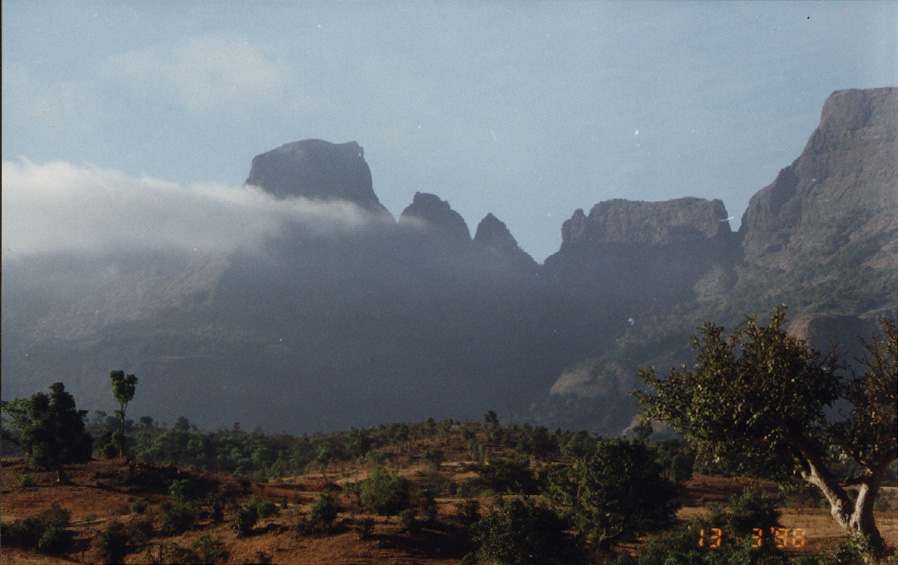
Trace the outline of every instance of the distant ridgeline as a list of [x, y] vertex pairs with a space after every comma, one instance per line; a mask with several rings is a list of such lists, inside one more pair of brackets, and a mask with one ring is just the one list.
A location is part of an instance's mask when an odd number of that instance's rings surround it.
[[731, 231], [723, 202], [688, 198], [659, 202], [606, 201], [564, 222], [562, 248], [540, 265], [521, 249], [503, 222], [489, 213], [472, 235], [464, 219], [437, 195], [418, 193], [397, 220], [379, 203], [361, 146], [312, 140], [290, 143], [254, 158], [247, 182], [284, 200], [299, 198], [356, 205], [360, 221], [353, 229], [313, 230], [298, 221], [259, 250], [206, 256], [153, 253], [88, 257], [18, 259], [3, 264], [2, 352], [3, 398], [26, 396], [61, 379], [84, 407], [108, 407], [108, 371], [115, 366], [141, 375], [141, 393], [131, 410], [174, 422], [180, 414], [206, 428], [233, 424], [302, 433], [434, 418], [476, 419], [490, 408], [502, 418], [617, 435], [630, 424], [637, 406], [628, 395], [638, 365], [676, 365], [691, 358], [687, 336], [706, 319], [731, 328], [748, 313], [764, 314], [777, 304], [788, 304], [793, 331], [819, 348], [832, 341], [851, 351], [882, 315], [898, 311], [898, 88], [838, 91], [825, 102], [821, 121], [801, 155], [751, 199], [738, 232]]

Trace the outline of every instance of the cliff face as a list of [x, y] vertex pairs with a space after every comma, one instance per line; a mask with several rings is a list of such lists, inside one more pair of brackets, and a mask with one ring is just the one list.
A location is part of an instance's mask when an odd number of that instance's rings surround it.
[[278, 197], [301, 197], [320, 200], [342, 200], [349, 201], [378, 214], [389, 214], [385, 207], [381, 205], [373, 189], [371, 172], [363, 156], [363, 149], [355, 141], [342, 144], [335, 144], [320, 140], [312, 139], [285, 144], [278, 148], [254, 157], [246, 184], [257, 186]]
[[[233, 421], [302, 433], [425, 418], [475, 418], [489, 409], [536, 423], [615, 434], [628, 424], [637, 408], [628, 394], [639, 366], [667, 367], [691, 360], [688, 336], [709, 319], [730, 329], [748, 313], [765, 314], [775, 305], [788, 304], [793, 332], [822, 347], [831, 339], [845, 346], [870, 329], [878, 316], [898, 308], [898, 164], [896, 142], [898, 89], [836, 92], [826, 103], [821, 121], [800, 157], [752, 200], [738, 235], [731, 231], [722, 201], [684, 198], [662, 202], [607, 201], [574, 213], [563, 225], [561, 249], [540, 266], [522, 251], [506, 225], [490, 213], [478, 224], [473, 240], [464, 218], [436, 195], [417, 193], [397, 222], [372, 222], [371, 229], [320, 234], [297, 227], [270, 238], [259, 252], [242, 251], [226, 256], [152, 256], [44, 258], [39, 262], [3, 265], [2, 356], [4, 395], [27, 396], [58, 376], [90, 407], [108, 404], [108, 388], [98, 376], [117, 366], [141, 376], [140, 410], [166, 420], [188, 413], [205, 427], [230, 425]], [[255, 157], [247, 181], [280, 198], [348, 201], [374, 213], [388, 214], [373, 191], [370, 171], [358, 144], [308, 140], [289, 144]], [[572, 414], [574, 400], [583, 411]]]
[[802, 154], [788, 167], [782, 170], [772, 184], [761, 190], [752, 198], [744, 215], [739, 233], [748, 264], [791, 270], [797, 256], [819, 256], [823, 262], [850, 241], [898, 230], [898, 97], [898, 88], [877, 89], [836, 91], [824, 104], [820, 124], [811, 136]]
[[672, 245], [696, 243], [713, 240], [728, 242], [732, 234], [724, 204], [719, 200], [712, 201], [695, 198], [683, 198], [664, 202], [637, 202], [618, 199], [595, 204], [587, 217], [582, 210], [577, 210], [570, 220], [565, 221], [562, 228], [562, 252], [566, 247], [575, 246], [605, 244], [646, 245]]

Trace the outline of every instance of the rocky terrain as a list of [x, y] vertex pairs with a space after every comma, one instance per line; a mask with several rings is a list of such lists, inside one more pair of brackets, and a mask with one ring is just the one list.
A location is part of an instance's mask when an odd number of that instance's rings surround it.
[[286, 201], [297, 198], [344, 203], [360, 217], [358, 229], [320, 232], [296, 222], [259, 250], [219, 255], [145, 254], [21, 259], [3, 262], [2, 356], [3, 398], [24, 396], [62, 379], [85, 408], [109, 406], [108, 371], [118, 367], [142, 379], [133, 409], [169, 421], [184, 413], [205, 427], [243, 424], [300, 433], [403, 420], [474, 417], [492, 408], [503, 418], [617, 434], [632, 421], [636, 405], [628, 396], [637, 366], [675, 364], [689, 358], [688, 335], [707, 319], [731, 327], [749, 313], [766, 313], [775, 305], [787, 303], [795, 332], [820, 347], [832, 340], [849, 352], [882, 314], [894, 316], [898, 306], [898, 88], [835, 92], [824, 105], [820, 124], [800, 156], [753, 197], [737, 232], [732, 232], [724, 203], [686, 197], [664, 202], [606, 201], [576, 212], [562, 225], [563, 246], [541, 265], [520, 249], [504, 223], [490, 213], [478, 223], [473, 239], [466, 220], [437, 195], [419, 192], [397, 219], [380, 204], [362, 148], [356, 143], [334, 144], [319, 140], [293, 142], [253, 158], [247, 182]]

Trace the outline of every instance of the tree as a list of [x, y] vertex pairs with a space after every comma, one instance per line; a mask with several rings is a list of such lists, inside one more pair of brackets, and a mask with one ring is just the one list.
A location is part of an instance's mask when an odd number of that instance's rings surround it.
[[484, 561], [495, 565], [556, 564], [572, 564], [582, 562], [583, 557], [575, 542], [566, 533], [567, 523], [553, 511], [527, 497], [518, 497], [507, 501], [500, 496], [494, 509], [475, 524], [475, 540], [481, 544], [478, 554]]
[[[862, 375], [848, 370], [834, 350], [824, 354], [785, 332], [785, 307], [772, 310], [769, 325], [762, 326], [751, 315], [728, 337], [724, 337], [724, 328], [707, 322], [692, 339], [696, 362], [692, 368], [672, 369], [666, 378], [659, 377], [654, 368], [639, 370], [639, 378], [654, 389], [655, 395], [636, 392], [647, 418], [668, 421], [695, 446], [704, 460], [740, 459], [749, 467], [784, 463], [825, 496], [836, 521], [851, 535], [866, 537], [876, 553], [885, 548], [873, 515], [873, 505], [888, 466], [896, 460], [896, 390], [898, 386], [898, 334], [894, 320], [882, 320], [882, 334], [864, 342], [867, 352]], [[864, 471], [841, 480], [833, 467], [842, 458], [852, 459]]]
[[17, 399], [3, 403], [3, 411], [6, 417], [3, 422], [3, 438], [19, 446], [25, 453], [31, 464], [41, 468], [52, 469], [57, 472], [57, 483], [68, 483], [63, 466], [70, 463], [84, 463], [91, 459], [93, 437], [85, 430], [86, 410], [77, 410], [74, 398], [65, 389], [63, 383], [58, 382], [50, 386], [50, 394], [39, 392], [26, 399]]
[[637, 536], [663, 528], [673, 520], [678, 507], [676, 485], [663, 476], [662, 469], [656, 462], [653, 454], [644, 443], [614, 439], [599, 442], [593, 455], [575, 461], [572, 466], [560, 469], [550, 479], [549, 496], [562, 510], [562, 515], [568, 518], [599, 547], [606, 550], [614, 543], [635, 540]]
[[380, 467], [375, 467], [368, 478], [360, 484], [360, 497], [361, 503], [373, 512], [379, 515], [393, 515], [410, 506], [410, 482], [403, 477], [395, 475]]
[[126, 376], [124, 372], [120, 370], [115, 370], [110, 373], [113, 397], [120, 404], [120, 409], [116, 411], [116, 415], [119, 417], [121, 425], [117, 440], [119, 447], [120, 454], [128, 458], [128, 453], [127, 442], [125, 436], [125, 412], [127, 405], [134, 397], [137, 381], [135, 374], [130, 374]]

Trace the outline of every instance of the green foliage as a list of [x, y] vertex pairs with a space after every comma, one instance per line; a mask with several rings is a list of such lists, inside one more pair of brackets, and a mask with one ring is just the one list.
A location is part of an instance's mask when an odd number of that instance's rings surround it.
[[618, 439], [601, 441], [592, 457], [575, 461], [572, 466], [559, 469], [550, 478], [549, 496], [582, 533], [587, 535], [599, 546], [605, 548], [618, 541], [634, 541], [638, 535], [658, 530], [672, 522], [678, 507], [676, 486], [662, 475], [662, 470], [645, 444]]
[[529, 460], [525, 458], [521, 459], [510, 459], [494, 457], [488, 463], [476, 465], [472, 467], [479, 475], [477, 479], [472, 482], [474, 486], [483, 492], [518, 494], [535, 494], [539, 489], [539, 484], [529, 467]]
[[241, 506], [242, 508], [255, 513], [258, 518], [265, 518], [279, 514], [279, 508], [273, 502], [266, 500], [256, 500], [255, 498], [251, 498]]
[[130, 508], [130, 512], [133, 514], [143, 514], [147, 511], [148, 507], [148, 502], [141, 500], [136, 500], [131, 503]]
[[204, 534], [195, 539], [191, 546], [198, 558], [199, 563], [207, 564], [222, 563], [227, 562], [230, 554], [221, 541], [214, 539], [208, 534]]
[[122, 456], [127, 456], [128, 452], [127, 441], [125, 435], [125, 412], [128, 403], [133, 400], [136, 388], [137, 379], [134, 374], [125, 375], [123, 371], [119, 370], [115, 370], [110, 372], [110, 378], [113, 397], [119, 403], [120, 409], [116, 412], [120, 419], [121, 425], [119, 434], [115, 437], [117, 445]]
[[196, 497], [196, 489], [194, 484], [190, 480], [185, 478], [186, 479], [173, 479], [169, 487], [169, 494], [173, 501], [178, 504], [182, 504], [194, 500]]
[[28, 399], [19, 399], [3, 403], [3, 439], [11, 441], [22, 448], [31, 463], [39, 468], [54, 469], [62, 476], [62, 469], [65, 464], [86, 462], [91, 458], [93, 437], [86, 432], [84, 419], [88, 411], [77, 410], [73, 396], [66, 392], [63, 384], [58, 382], [50, 386], [50, 394], [36, 393]]
[[440, 468], [445, 459], [445, 455], [443, 451], [437, 447], [433, 447], [435, 448], [430, 448], [424, 453], [423, 458], [428, 464], [428, 465], [437, 470]]
[[665, 440], [652, 445], [655, 455], [655, 460], [661, 468], [663, 476], [674, 482], [680, 482], [690, 478], [694, 469], [695, 456], [688, 444], [680, 440]]
[[36, 549], [40, 552], [59, 555], [66, 553], [71, 550], [73, 543], [73, 537], [72, 532], [66, 529], [71, 519], [71, 514], [67, 509], [60, 507], [57, 503], [53, 503], [50, 508], [28, 518], [15, 520], [4, 529], [2, 536], [3, 542], [13, 546]]
[[412, 508], [405, 508], [398, 513], [399, 523], [402, 531], [412, 533], [417, 531], [418, 527], [416, 511]]
[[410, 497], [410, 482], [401, 476], [395, 475], [380, 467], [375, 467], [368, 478], [360, 484], [360, 502], [372, 512], [379, 515], [394, 515], [404, 509], [409, 507]]
[[163, 507], [164, 516], [162, 530], [163, 534], [170, 536], [182, 533], [192, 528], [196, 518], [196, 510], [190, 503], [178, 504]]
[[517, 497], [510, 500], [498, 499], [496, 507], [476, 523], [474, 540], [480, 544], [477, 554], [483, 561], [497, 565], [516, 565], [533, 564], [550, 565], [575, 564], [583, 561], [583, 557], [577, 545], [566, 533], [567, 523], [550, 509], [526, 497]]
[[[898, 408], [895, 401], [898, 388], [898, 332], [894, 321], [885, 319], [881, 322], [882, 333], [865, 342], [867, 353], [864, 374], [851, 376], [835, 352], [823, 354], [785, 332], [785, 307], [770, 312], [770, 325], [760, 325], [754, 316], [748, 318], [728, 337], [723, 336], [724, 328], [707, 322], [692, 340], [696, 361], [692, 368], [673, 369], [666, 378], [660, 378], [654, 369], [640, 369], [639, 376], [656, 394], [636, 392], [647, 418], [668, 421], [694, 445], [704, 461], [738, 461], [744, 469], [783, 480], [783, 462], [790, 462], [793, 471], [818, 489], [828, 499], [834, 516], [849, 534], [869, 536], [878, 552], [884, 548], [870, 505], [846, 487], [846, 482], [867, 486], [861, 492], [877, 492], [889, 465], [896, 460], [898, 437]], [[852, 460], [861, 471], [847, 482], [835, 472], [843, 459]], [[840, 405], [840, 418], [828, 417], [837, 401]]]
[[741, 538], [750, 534], [756, 528], [766, 532], [779, 525], [780, 512], [778, 509], [776, 500], [769, 498], [758, 492], [746, 489], [740, 493], [729, 497], [727, 510], [717, 505], [709, 506], [708, 522], [711, 526], [721, 528], [731, 535], [735, 535]]
[[100, 559], [105, 563], [123, 563], [125, 555], [129, 552], [129, 546], [130, 536], [124, 524], [118, 520], [113, 520], [98, 534], [94, 540], [94, 545], [98, 551]]
[[319, 493], [312, 505], [308, 518], [308, 522], [309, 526], [315, 529], [324, 530], [328, 531], [332, 529], [339, 511], [333, 496], [327, 493]]
[[241, 538], [248, 537], [251, 533], [254, 526], [258, 520], [259, 516], [255, 508], [249, 508], [243, 505], [238, 510], [234, 525], [234, 529], [237, 533], [237, 536]]
[[33, 486], [33, 481], [30, 475], [26, 473], [16, 478], [17, 484], [21, 487], [25, 488]]

